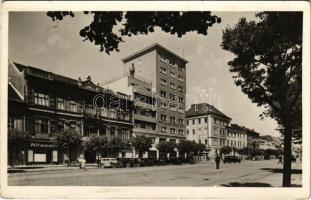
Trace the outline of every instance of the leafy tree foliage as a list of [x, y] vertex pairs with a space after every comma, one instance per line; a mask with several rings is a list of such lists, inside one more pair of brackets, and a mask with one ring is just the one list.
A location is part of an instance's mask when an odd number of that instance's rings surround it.
[[14, 168], [14, 160], [19, 159], [21, 151], [26, 149], [27, 146], [29, 146], [31, 136], [28, 132], [20, 131], [14, 129], [8, 131], [8, 157], [9, 163], [12, 168]]
[[122, 140], [121, 138], [117, 137], [118, 138], [113, 138], [109, 143], [110, 149], [109, 147], [110, 151], [110, 152], [113, 156], [111, 157], [117, 157], [116, 155], [122, 150], [127, 150], [131, 149], [131, 147], [129, 143], [129, 141]]
[[171, 141], [162, 141], [157, 144], [157, 148], [159, 151], [161, 155], [166, 155], [168, 153], [173, 153], [175, 152], [175, 148], [177, 148], [177, 144], [175, 142]]
[[[270, 117], [276, 120], [283, 130], [284, 142], [284, 157], [283, 180], [283, 186], [290, 186], [291, 178], [291, 151], [292, 129], [301, 127], [302, 117], [302, 110], [301, 106], [302, 96], [302, 12], [262, 12], [255, 15], [259, 18], [259, 22], [249, 21], [242, 17], [233, 28], [229, 27], [224, 30], [222, 40], [222, 48], [235, 54], [235, 58], [228, 63], [230, 67], [230, 72], [234, 73], [233, 77], [235, 82], [250, 99], [259, 106], [263, 106], [265, 110], [260, 117]], [[302, 137], [298, 134], [294, 137]]]
[[188, 153], [192, 151], [193, 149], [193, 143], [191, 141], [187, 140], [185, 141], [180, 141], [182, 142], [178, 143], [177, 148], [180, 153]]
[[241, 149], [237, 149], [236, 152], [241, 155], [248, 155], [251, 150], [251, 148], [247, 147], [245, 147]]
[[152, 146], [152, 140], [149, 138], [145, 136], [136, 136], [132, 141], [132, 145], [135, 150], [135, 151], [139, 152], [139, 157], [142, 158], [144, 152], [149, 151], [149, 150]]
[[[80, 30], [80, 36], [84, 38], [83, 41], [87, 40], [99, 46], [101, 52], [104, 51], [108, 54], [112, 51], [119, 51], [118, 47], [120, 42], [124, 42], [123, 37], [142, 34], [146, 35], [153, 32], [156, 27], [159, 27], [164, 32], [181, 37], [188, 32], [196, 31], [198, 34], [207, 35], [208, 28], [212, 26], [216, 23], [220, 23], [221, 19], [208, 11], [198, 12], [180, 12], [178, 11], [174, 12], [140, 11], [130, 11], [126, 12], [116, 11], [102, 12], [94, 11], [90, 12], [86, 11], [83, 13], [87, 15], [89, 14], [93, 15], [93, 19], [90, 24]], [[53, 12], [51, 11], [46, 14], [54, 21], [61, 21], [64, 17], [68, 16], [75, 17], [74, 13], [70, 11], [63, 11]], [[115, 30], [117, 26], [120, 29]]]
[[110, 148], [109, 142], [107, 138], [103, 136], [100, 136], [96, 134], [92, 134], [85, 140], [83, 145], [84, 145], [85, 150], [93, 152], [95, 152], [96, 156], [97, 164], [99, 168], [100, 166], [100, 164], [99, 159], [103, 152], [108, 152]]
[[192, 150], [194, 154], [194, 155], [198, 155], [199, 153], [204, 151], [205, 149], [205, 145], [204, 144], [200, 144], [193, 142], [192, 149]]
[[226, 155], [231, 153], [232, 152], [232, 148], [228, 146], [223, 146], [222, 148], [221, 146], [220, 152], [221, 154], [225, 154]]
[[68, 152], [68, 166], [70, 165], [71, 161], [71, 153], [69, 152], [76, 151], [81, 144], [82, 142], [82, 135], [78, 133], [75, 131], [70, 130], [66, 130], [66, 131], [54, 134], [54, 135], [53, 139], [55, 144], [58, 148]]

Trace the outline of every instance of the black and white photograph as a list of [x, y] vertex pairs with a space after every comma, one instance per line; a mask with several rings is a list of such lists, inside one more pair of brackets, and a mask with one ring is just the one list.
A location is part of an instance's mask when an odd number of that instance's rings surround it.
[[[307, 198], [310, 194], [310, 68], [310, 11], [308, 2], [297, 2], [293, 7], [246, 10], [213, 8], [207, 3], [197, 2], [195, 9], [188, 4], [177, 3], [180, 7], [165, 8], [169, 3], [155, 3], [155, 8], [145, 7], [151, 2], [119, 2], [120, 7], [114, 7], [104, 2], [88, 3], [94, 7], [74, 7], [75, 4], [43, 4], [42, 8], [34, 2], [31, 9], [22, 8], [23, 3], [10, 5], [8, 1], [3, 19], [6, 23], [5, 43], [1, 69], [1, 132], [2, 172], [6, 174], [3, 192], [17, 186], [27, 191], [28, 186], [45, 186], [63, 188], [79, 186], [84, 189], [113, 187], [115, 192], [120, 188], [135, 188], [132, 193], [139, 193], [139, 188], [162, 188], [175, 197], [179, 195], [175, 190], [217, 189], [219, 195], [230, 188], [247, 190], [260, 188], [262, 198], [271, 196], [265, 196], [265, 189], [284, 189], [289, 194], [288, 198], [295, 198], [295, 193], [290, 194], [291, 189]], [[227, 198], [240, 198], [236, 193]], [[125, 4], [134, 6], [126, 9]], [[194, 193], [193, 198], [200, 198]], [[48, 190], [35, 193], [42, 194]]]

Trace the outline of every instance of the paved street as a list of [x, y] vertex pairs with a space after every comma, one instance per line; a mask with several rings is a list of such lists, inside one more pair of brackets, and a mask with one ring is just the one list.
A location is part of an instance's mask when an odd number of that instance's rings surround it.
[[[267, 161], [244, 161], [240, 164], [225, 164], [221, 163], [221, 168], [217, 171], [213, 162], [201, 163], [192, 165], [188, 164], [180, 165], [157, 166], [136, 168], [99, 169], [91, 167], [85, 171], [75, 168], [56, 167], [52, 170], [28, 170], [27, 172], [13, 173], [9, 173], [9, 185], [38, 186], [44, 185], [55, 186], [61, 186], [65, 185], [76, 186], [225, 186], [242, 187], [255, 186], [259, 187], [280, 186], [282, 181], [281, 165], [277, 164], [277, 160], [271, 160]], [[301, 163], [293, 163], [293, 169], [292, 182], [293, 186], [301, 186], [301, 181], [302, 177], [301, 170]]]

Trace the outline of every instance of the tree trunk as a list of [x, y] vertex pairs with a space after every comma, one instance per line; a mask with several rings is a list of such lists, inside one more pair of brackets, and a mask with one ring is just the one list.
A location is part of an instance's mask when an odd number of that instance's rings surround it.
[[291, 142], [292, 138], [291, 127], [290, 125], [285, 125], [284, 128], [284, 156], [283, 173], [283, 179], [282, 186], [285, 187], [290, 187], [291, 185], [291, 153], [292, 155], [291, 148]]

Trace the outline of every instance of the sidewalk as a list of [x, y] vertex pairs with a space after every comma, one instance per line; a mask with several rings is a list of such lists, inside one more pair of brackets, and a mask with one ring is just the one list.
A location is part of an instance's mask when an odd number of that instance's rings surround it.
[[[58, 165], [22, 165], [14, 166], [14, 168], [12, 168], [8, 166], [8, 173], [16, 173], [29, 172], [33, 172], [50, 171], [55, 171], [72, 170], [79, 169], [79, 165], [78, 164], [70, 165], [72, 166], [67, 166], [67, 164], [62, 164]], [[88, 168], [97, 168], [97, 164], [93, 163], [89, 163], [85, 165]]]

